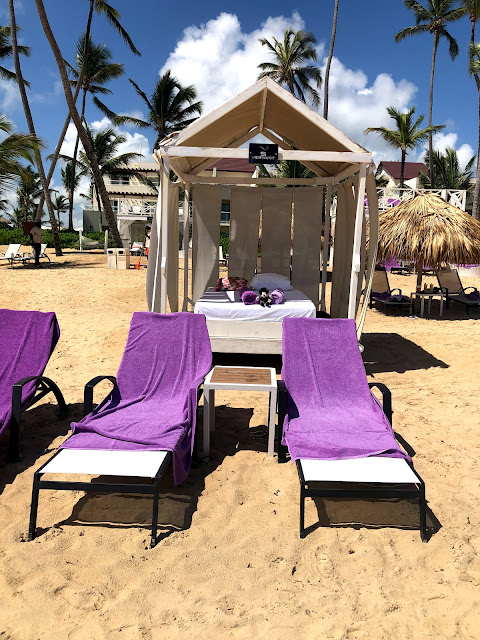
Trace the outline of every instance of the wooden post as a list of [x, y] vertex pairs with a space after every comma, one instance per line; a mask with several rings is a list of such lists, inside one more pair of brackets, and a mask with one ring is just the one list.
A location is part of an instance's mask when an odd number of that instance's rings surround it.
[[321, 305], [320, 307], [322, 311], [326, 311], [326, 295], [327, 271], [330, 249], [329, 241], [330, 233], [330, 214], [332, 194], [332, 186], [328, 184], [326, 192], [325, 218], [324, 241], [322, 256], [322, 265], [321, 288]]
[[163, 169], [161, 175], [161, 192], [162, 196], [161, 219], [161, 240], [160, 285], [160, 313], [167, 313], [167, 278], [168, 256], [168, 231], [170, 207], [170, 199], [169, 160], [166, 156], [163, 160]]
[[108, 228], [105, 232], [104, 241], [104, 253], [107, 254], [108, 242]]
[[362, 165], [360, 169], [358, 184], [358, 191], [356, 195], [356, 208], [354, 236], [351, 273], [348, 306], [348, 318], [355, 319], [356, 315], [356, 307], [358, 280], [360, 276], [361, 262], [361, 249], [362, 231], [364, 216], [364, 204], [366, 184], [366, 166]]
[[424, 255], [422, 254], [421, 253], [417, 261], [417, 277], [416, 290], [419, 291], [421, 290], [422, 279], [423, 273]]
[[184, 258], [184, 296], [182, 308], [184, 312], [188, 310], [188, 295], [189, 283], [188, 276], [189, 254], [189, 240], [190, 232], [189, 209], [189, 192], [190, 184], [186, 182], [184, 185], [184, 200], [183, 211], [184, 215], [183, 226], [183, 236]]

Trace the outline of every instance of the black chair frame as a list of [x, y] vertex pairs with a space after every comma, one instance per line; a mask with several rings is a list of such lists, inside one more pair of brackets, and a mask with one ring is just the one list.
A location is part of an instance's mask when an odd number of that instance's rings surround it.
[[54, 393], [59, 409], [59, 418], [63, 419], [67, 417], [69, 413], [63, 395], [58, 387], [51, 379], [44, 376], [29, 376], [20, 380], [13, 385], [12, 394], [12, 416], [9, 425], [9, 438], [7, 456], [7, 462], [16, 462], [20, 460], [19, 443], [20, 435], [20, 421], [22, 410], [22, 395], [23, 387], [27, 384], [34, 381], [36, 382], [36, 391], [34, 397], [28, 404], [28, 408], [33, 406], [50, 392]]
[[[418, 499], [419, 509], [419, 525], [421, 541], [427, 542], [426, 508], [425, 485], [423, 480], [413, 468], [413, 472], [419, 481], [411, 485], [383, 485], [373, 484], [367, 485], [363, 484], [359, 489], [351, 488], [339, 488], [328, 486], [323, 488], [316, 486], [311, 488], [305, 480], [300, 460], [296, 460], [296, 464], [300, 485], [300, 522], [299, 531], [301, 540], [306, 537], [305, 521], [305, 501], [307, 497], [313, 498], [317, 497], [326, 498], [330, 497], [375, 499], [382, 498]], [[286, 462], [287, 447], [281, 444], [283, 425], [285, 419], [287, 408], [288, 393], [284, 381], [280, 380], [278, 384], [278, 424], [277, 428], [278, 448], [278, 463]], [[382, 394], [382, 404], [384, 412], [391, 425], [393, 416], [391, 393], [386, 385], [379, 383], [369, 383], [369, 389], [377, 387]]]
[[[28, 541], [35, 539], [39, 496], [40, 489], [78, 491], [101, 493], [127, 493], [151, 495], [153, 502], [150, 547], [155, 547], [157, 540], [158, 518], [159, 485], [161, 477], [171, 461], [172, 453], [166, 456], [152, 481], [152, 484], [129, 484], [114, 482], [102, 483], [70, 481], [52, 481], [42, 480], [43, 470], [60, 452], [58, 451], [34, 473], [28, 536]], [[84, 397], [83, 418], [93, 411], [93, 394], [95, 386], [104, 380], [109, 380], [115, 387], [116, 383], [116, 376], [97, 376], [86, 384], [84, 390]], [[202, 385], [197, 390], [198, 399], [201, 394]]]

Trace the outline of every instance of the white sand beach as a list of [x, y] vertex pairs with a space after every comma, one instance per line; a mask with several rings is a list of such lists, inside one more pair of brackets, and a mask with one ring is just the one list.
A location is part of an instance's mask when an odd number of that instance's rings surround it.
[[[394, 428], [416, 452], [413, 463], [427, 485], [429, 542], [423, 545], [418, 532], [418, 507], [406, 501], [308, 500], [306, 518], [309, 533], [303, 541], [298, 537], [299, 485], [295, 466], [266, 458], [267, 404], [266, 395], [217, 391], [217, 422], [209, 459], [194, 466], [186, 482], [174, 488], [170, 470], [163, 480], [159, 512], [160, 540], [154, 549], [148, 548], [151, 500], [147, 497], [45, 491], [41, 493], [38, 518], [39, 535], [34, 542], [26, 542], [33, 473], [67, 437], [70, 420], [80, 417], [84, 383], [97, 374], [115, 374], [124, 348], [132, 312], [147, 309], [145, 294], [146, 270], [108, 271], [103, 252], [81, 253], [70, 251], [40, 269], [0, 266], [0, 295], [2, 307], [56, 312], [62, 336], [45, 372], [59, 384], [71, 409], [71, 418], [59, 422], [50, 396], [24, 415], [22, 433], [23, 460], [0, 468], [0, 637], [12, 640], [82, 640], [224, 638], [268, 640], [478, 638], [480, 625], [479, 404], [480, 314], [452, 304], [440, 320], [436, 301], [431, 315], [421, 319], [369, 309], [363, 337], [365, 366], [370, 379], [388, 384], [393, 394]], [[392, 275], [390, 281], [408, 294], [414, 290], [415, 276]], [[280, 366], [280, 357], [242, 358], [227, 361]], [[95, 393], [98, 401], [109, 387], [107, 383]], [[3, 461], [7, 439], [1, 439], [0, 452]], [[469, 279], [466, 284], [480, 286], [480, 279]]]

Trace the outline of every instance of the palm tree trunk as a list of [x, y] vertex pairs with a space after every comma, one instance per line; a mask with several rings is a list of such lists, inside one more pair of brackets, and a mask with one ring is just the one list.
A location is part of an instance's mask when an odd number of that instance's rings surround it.
[[474, 74], [475, 80], [477, 86], [478, 96], [478, 143], [477, 154], [476, 173], [472, 214], [475, 219], [480, 220], [480, 79], [478, 74]]
[[[473, 74], [474, 76], [478, 94], [478, 139], [477, 154], [476, 173], [473, 202], [472, 215], [475, 219], [480, 220], [480, 78], [478, 74]], [[475, 45], [475, 25], [476, 21], [474, 16], [472, 14], [471, 21], [471, 45]]]
[[[54, 153], [51, 162], [48, 174], [47, 175], [47, 185], [49, 186], [54, 173], [60, 152], [71, 118], [69, 113], [68, 113]], [[85, 61], [88, 54], [88, 42], [91, 30], [91, 25], [94, 6], [94, 0], [90, 0], [90, 5], [86, 31], [87, 40], [85, 46], [84, 59]], [[80, 72], [73, 98], [75, 105], [77, 101], [81, 86], [82, 86], [85, 72], [85, 67], [83, 66]], [[37, 217], [41, 215], [40, 211], [43, 209], [44, 201], [44, 197], [42, 194], [37, 211]], [[70, 219], [70, 212], [69, 214], [69, 231], [73, 230], [73, 213]]]
[[[429, 113], [428, 126], [432, 127], [433, 103], [433, 93], [434, 77], [436, 56], [439, 37], [437, 31], [434, 34], [434, 43], [433, 47], [431, 71], [430, 84], [429, 107]], [[430, 184], [433, 189], [435, 185], [435, 183], [433, 153], [433, 134], [431, 130], [429, 133], [429, 168]]]
[[[17, 30], [14, 6], [14, 0], [8, 0], [9, 4], [9, 9], [12, 51], [16, 76], [24, 110], [29, 132], [32, 136], [36, 136], [33, 120], [29, 105], [19, 59], [17, 36], [16, 38]], [[43, 165], [40, 149], [37, 146], [34, 151], [37, 168], [39, 174], [48, 211], [52, 230], [55, 252], [57, 256], [61, 256], [62, 252], [59, 234], [54, 210], [51, 201]], [[37, 220], [41, 220], [40, 219], [37, 212]]]
[[[76, 140], [74, 150], [72, 162], [72, 170], [73, 180], [75, 181], [76, 168], [77, 158], [78, 151], [80, 138], [78, 132], [77, 133]], [[73, 189], [69, 202], [68, 223], [69, 227], [69, 231], [73, 231], [73, 217], [74, 195], [74, 191]], [[85, 116], [86, 98], [86, 90], [84, 87], [83, 91], [81, 112], [80, 116], [83, 124]], [[88, 56], [88, 44], [86, 41], [85, 46], [85, 51]]]
[[325, 70], [324, 83], [324, 100], [323, 117], [328, 120], [328, 101], [329, 81], [330, 69], [333, 56], [334, 47], [336, 34], [337, 22], [339, 0], [335, 0], [331, 40], [329, 53]]
[[94, 152], [73, 99], [66, 67], [60, 50], [50, 26], [43, 2], [43, 0], [35, 0], [35, 2], [41, 23], [57, 63], [63, 86], [69, 110], [78, 132], [98, 188], [99, 190], [105, 213], [116, 247], [121, 248], [123, 246], [116, 222], [109, 200], [108, 194], [106, 190]]
[[421, 290], [423, 271], [424, 257], [422, 253], [418, 258], [417, 261], [417, 275], [416, 290], [419, 291]]
[[402, 149], [401, 152], [401, 165], [400, 184], [400, 188], [403, 189], [404, 187], [404, 175], [406, 156], [406, 150]]

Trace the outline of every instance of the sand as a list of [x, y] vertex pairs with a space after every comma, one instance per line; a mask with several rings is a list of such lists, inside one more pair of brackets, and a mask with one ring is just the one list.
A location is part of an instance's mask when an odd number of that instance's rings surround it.
[[[159, 513], [160, 541], [154, 550], [148, 549], [151, 501], [146, 497], [42, 491], [38, 517], [39, 537], [29, 544], [26, 540], [33, 473], [67, 437], [70, 419], [59, 422], [50, 399], [27, 412], [23, 420], [23, 461], [0, 468], [0, 638], [15, 640], [60, 640], [232, 638], [247, 639], [480, 638], [479, 391], [480, 313], [468, 318], [462, 306], [453, 304], [440, 321], [436, 301], [431, 316], [423, 319], [368, 311], [363, 340], [365, 363], [370, 379], [386, 383], [393, 390], [394, 428], [413, 447], [415, 466], [427, 484], [429, 543], [420, 542], [417, 506], [405, 501], [308, 500], [306, 518], [310, 531], [305, 540], [298, 539], [299, 486], [295, 466], [266, 458], [267, 400], [266, 394], [217, 393], [217, 430], [213, 435], [210, 459], [196, 466], [185, 483], [174, 488], [170, 472], [163, 480]], [[75, 419], [80, 416], [84, 383], [96, 374], [115, 374], [123, 351], [132, 311], [147, 309], [144, 293], [146, 270], [108, 271], [103, 253], [80, 254], [72, 251], [43, 269], [0, 266], [0, 294], [2, 307], [56, 311], [63, 335], [45, 373], [60, 384]], [[414, 276], [392, 276], [391, 283], [408, 293], [414, 289]], [[278, 357], [257, 358], [254, 364], [280, 366]], [[5, 454], [5, 439], [0, 442], [0, 457]]]

